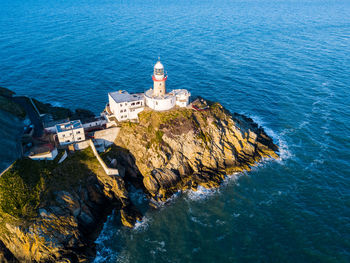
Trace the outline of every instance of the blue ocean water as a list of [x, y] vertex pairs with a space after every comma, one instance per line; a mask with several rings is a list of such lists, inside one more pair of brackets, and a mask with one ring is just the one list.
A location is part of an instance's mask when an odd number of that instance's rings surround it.
[[[192, 94], [219, 101], [232, 112], [244, 113], [262, 125], [281, 148], [281, 158], [277, 161], [266, 161], [248, 173], [231, 176], [220, 189], [179, 194], [160, 210], [147, 210], [143, 221], [133, 231], [120, 226], [118, 215], [111, 215], [97, 242], [97, 256], [94, 262], [350, 262], [350, 11], [350, 1], [304, 0], [191, 1], [89, 0], [35, 0], [0, 0], [0, 85], [53, 104], [73, 108], [87, 108], [99, 114], [107, 101], [107, 92], [116, 90], [143, 91], [151, 86], [152, 67], [159, 55], [168, 73], [168, 88], [188, 88]], [[8, 152], [6, 144], [12, 136], [8, 129], [9, 121], [3, 116], [0, 144], [1, 159], [9, 163], [15, 154]], [[133, 197], [141, 207], [144, 201], [142, 194], [134, 192]]]

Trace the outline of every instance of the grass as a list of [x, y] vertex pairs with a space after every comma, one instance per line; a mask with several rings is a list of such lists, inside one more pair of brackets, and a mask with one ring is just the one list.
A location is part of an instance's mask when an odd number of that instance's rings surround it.
[[15, 218], [22, 218], [27, 220], [35, 216], [38, 207], [40, 203], [40, 196], [45, 188], [45, 178], [50, 176], [50, 172], [46, 169], [40, 163], [36, 163], [29, 159], [23, 159], [15, 163], [13, 167], [0, 178], [0, 211]]
[[99, 173], [103, 171], [100, 166], [91, 149], [86, 149], [72, 154], [62, 163], [58, 165], [58, 158], [54, 161], [35, 161], [26, 158], [16, 161], [13, 167], [0, 177], [0, 217], [10, 216], [14, 219], [23, 220], [30, 220], [36, 217], [38, 213], [38, 208], [45, 203], [49, 202], [54, 202], [55, 198], [55, 192], [63, 190], [68, 191], [84, 184], [89, 176]]
[[156, 142], [160, 144], [161, 143], [163, 142], [162, 136], [163, 138], [164, 133], [163, 131], [157, 130], [155, 136], [156, 134], [155, 138]]

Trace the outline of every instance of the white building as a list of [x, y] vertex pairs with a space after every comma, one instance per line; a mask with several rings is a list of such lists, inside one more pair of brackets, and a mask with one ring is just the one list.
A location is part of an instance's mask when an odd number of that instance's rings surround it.
[[36, 149], [32, 150], [28, 157], [33, 160], [54, 160], [58, 154], [57, 148], [45, 147], [37, 147]]
[[189, 99], [191, 95], [189, 91], [185, 89], [176, 89], [171, 91], [171, 92], [176, 98], [176, 105], [180, 107], [187, 107], [189, 103]]
[[166, 83], [167, 77], [164, 73], [164, 67], [159, 60], [154, 67], [154, 72], [152, 76], [153, 82], [153, 89], [150, 89], [145, 92], [145, 102], [148, 107], [154, 110], [159, 111], [163, 111], [172, 109], [176, 105], [180, 107], [187, 107], [189, 103], [189, 99], [191, 94], [185, 89], [180, 89], [174, 90], [168, 93], [166, 91]]
[[144, 110], [145, 103], [144, 102], [144, 93], [134, 94], [130, 94], [126, 91], [118, 91], [116, 92], [112, 92], [108, 94], [109, 102], [109, 108], [111, 112], [116, 118], [118, 121], [133, 120], [138, 119], [138, 113]]
[[60, 145], [66, 145], [75, 142], [77, 142], [85, 140], [85, 136], [84, 129], [80, 120], [76, 120], [74, 121], [70, 121], [66, 123], [57, 124], [55, 127], [56, 127], [56, 131], [57, 135]]

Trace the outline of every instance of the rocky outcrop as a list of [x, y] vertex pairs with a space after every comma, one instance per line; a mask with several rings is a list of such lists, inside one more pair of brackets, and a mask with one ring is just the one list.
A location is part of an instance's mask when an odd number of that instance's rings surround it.
[[[113, 162], [112, 167], [119, 170], [119, 175], [106, 174], [90, 148], [71, 154], [63, 163], [51, 162], [36, 162], [29, 159], [18, 160], [9, 170], [0, 177], [0, 262], [89, 262], [95, 255], [94, 242], [111, 210], [120, 211], [121, 223], [128, 227], [132, 227], [143, 217], [130, 200], [127, 186], [131, 184], [147, 193], [152, 201], [163, 202], [182, 189], [197, 189], [199, 185], [208, 188], [217, 187], [227, 175], [249, 169], [263, 158], [277, 158], [278, 148], [264, 130], [247, 117], [237, 114], [231, 114], [219, 104], [199, 99], [193, 103], [196, 109], [188, 108], [179, 108], [164, 112], [157, 112], [146, 110], [139, 114], [139, 123], [122, 122], [118, 136], [110, 149], [100, 155], [105, 163]], [[44, 108], [48, 105], [39, 105]]]
[[212, 103], [201, 99], [194, 101], [195, 108], [204, 110], [184, 109], [177, 109], [166, 112], [157, 112], [145, 111], [140, 114], [140, 122], [136, 124], [124, 124], [115, 142], [118, 147], [127, 149], [132, 158], [124, 157], [134, 160], [137, 167], [139, 173], [133, 176], [139, 176], [146, 190], [152, 198], [158, 201], [165, 201], [174, 193], [182, 189], [191, 189], [196, 190], [199, 185], [207, 188], [218, 187], [226, 175], [249, 169], [264, 157], [277, 158], [277, 147], [263, 129], [256, 124], [251, 119], [239, 114], [231, 114], [218, 103]]
[[[122, 210], [122, 214], [129, 215], [123, 211], [128, 211], [132, 205], [129, 199], [124, 181], [121, 177], [106, 175], [89, 148], [83, 151], [71, 154], [62, 164], [46, 162], [37, 162], [27, 159], [17, 161], [13, 167], [3, 175], [0, 196], [0, 208], [1, 216], [0, 223], [0, 251], [3, 251], [3, 261], [11, 262], [11, 254], [21, 262], [89, 262], [95, 256], [94, 242], [107, 217], [113, 209]], [[30, 185], [40, 197], [36, 205], [34, 200], [27, 202], [32, 196], [31, 191], [22, 196], [15, 191], [20, 191], [16, 185], [13, 189], [4, 189], [13, 186], [12, 179], [21, 182], [17, 185], [22, 185], [24, 192]], [[19, 213], [12, 213], [12, 209], [6, 210], [5, 200], [15, 201], [14, 205], [24, 204]], [[127, 219], [127, 225], [131, 227], [140, 216], [136, 216], [137, 211], [130, 214], [135, 220]], [[32, 212], [28, 213], [30, 206], [34, 208]], [[13, 197], [6, 194], [13, 193]], [[4, 184], [9, 182], [8, 187]], [[21, 175], [17, 172], [21, 170]]]

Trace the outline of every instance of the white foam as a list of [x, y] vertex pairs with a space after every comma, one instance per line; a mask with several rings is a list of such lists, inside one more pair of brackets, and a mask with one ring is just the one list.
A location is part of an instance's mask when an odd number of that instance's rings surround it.
[[236, 218], [240, 216], [240, 213], [233, 213], [233, 216]]
[[[268, 136], [270, 136], [277, 145], [278, 145], [279, 149], [279, 157], [277, 161], [281, 162], [291, 158], [293, 155], [289, 149], [289, 148], [286, 142], [283, 137], [288, 131], [288, 130], [283, 131], [281, 134], [276, 134], [273, 130], [268, 127], [261, 117], [254, 115], [251, 116], [251, 117], [255, 123], [264, 128], [264, 130]], [[270, 161], [270, 158], [265, 159]]]
[[166, 204], [167, 204], [167, 205], [172, 203], [173, 202], [179, 197], [182, 192], [182, 190], [179, 190], [175, 193], [169, 198], [165, 201], [164, 202], [162, 201], [157, 201], [153, 199], [151, 199], [151, 201], [156, 207], [160, 209], [164, 208]]
[[224, 225], [225, 223], [226, 222], [218, 219], [215, 221], [216, 226], [217, 225]]
[[140, 221], [136, 221], [135, 225], [133, 229], [135, 231], [142, 231], [146, 229], [148, 228], [146, 227], [148, 227], [151, 220], [146, 216], [143, 216], [142, 220]]
[[202, 222], [197, 218], [193, 216], [192, 217], [191, 215], [190, 220], [195, 223], [206, 227], [211, 227], [209, 225]]
[[190, 200], [194, 200], [198, 201], [200, 200], [204, 200], [213, 195], [219, 192], [219, 190], [218, 188], [214, 188], [208, 189], [204, 187], [200, 186], [198, 186], [197, 191], [189, 190], [188, 190], [185, 192]]
[[116, 214], [114, 210], [110, 216], [108, 216], [108, 217], [99, 236], [98, 237], [95, 241], [95, 243], [98, 247], [96, 256], [93, 262], [94, 263], [98, 263], [107, 262], [111, 261], [112, 258], [116, 258], [117, 256], [116, 252], [111, 250], [108, 246], [105, 245], [105, 242], [110, 240], [114, 238], [115, 232], [116, 231], [109, 229], [112, 227], [114, 230], [113, 223], [112, 223], [115, 219]]
[[145, 242], [152, 244], [152, 248], [154, 244], [155, 245], [157, 246], [152, 250], [151, 249], [151, 253], [155, 255], [156, 254], [159, 252], [165, 253], [168, 251], [165, 248], [165, 241], [161, 241], [146, 239]]
[[63, 104], [60, 102], [54, 101], [56, 102], [50, 102], [52, 106], [57, 107], [63, 107]]

